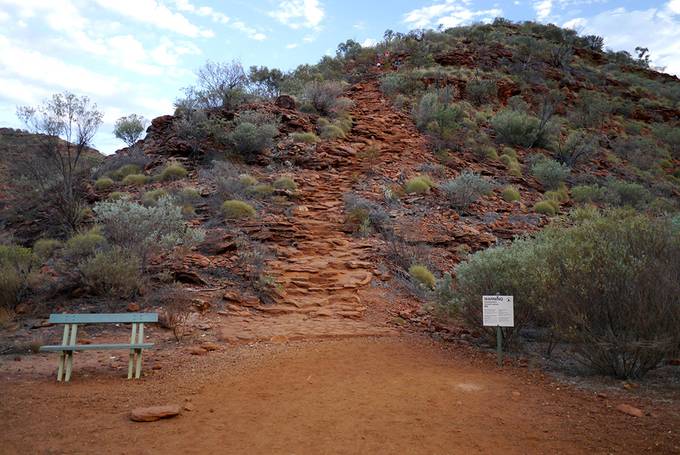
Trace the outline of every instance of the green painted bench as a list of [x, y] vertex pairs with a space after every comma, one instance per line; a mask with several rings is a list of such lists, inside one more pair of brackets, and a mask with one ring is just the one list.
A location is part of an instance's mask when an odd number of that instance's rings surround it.
[[[142, 357], [142, 350], [153, 347], [153, 343], [144, 343], [144, 323], [158, 323], [158, 313], [112, 313], [110, 314], [50, 314], [49, 322], [55, 324], [65, 324], [61, 345], [48, 345], [39, 347], [41, 352], [60, 352], [57, 376], [57, 380], [68, 382], [71, 377], [74, 351], [95, 350], [130, 350], [128, 370], [128, 379], [132, 379], [134, 370], [134, 377], [139, 379], [141, 375]], [[76, 344], [77, 325], [92, 324], [107, 324], [109, 323], [132, 323], [132, 329], [130, 343], [112, 344]]]

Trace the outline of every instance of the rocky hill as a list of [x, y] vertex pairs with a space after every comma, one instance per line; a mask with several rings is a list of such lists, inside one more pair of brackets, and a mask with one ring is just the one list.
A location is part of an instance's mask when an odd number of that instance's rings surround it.
[[[318, 65], [303, 65], [280, 80], [252, 79], [237, 92], [204, 94], [180, 102], [176, 113], [153, 119], [144, 140], [105, 159], [90, 183], [91, 203], [122, 200], [150, 209], [167, 195], [179, 206], [188, 226], [202, 230], [206, 236], [193, 247], [159, 251], [150, 258], [143, 284], [115, 304], [166, 307], [167, 313], [193, 313], [192, 326], [206, 328], [217, 340], [242, 341], [389, 334], [408, 320], [451, 338], [469, 330], [440, 321], [433, 306], [451, 293], [451, 271], [470, 254], [535, 232], [579, 206], [626, 207], [648, 214], [676, 213], [680, 199], [680, 79], [649, 69], [644, 61], [621, 52], [603, 51], [598, 37], [582, 37], [558, 27], [498, 20], [493, 24], [405, 34], [386, 32], [385, 40], [370, 49], [349, 41], [340, 45], [336, 58], [325, 57]], [[91, 282], [73, 285], [53, 303], [60, 307], [99, 304], [80, 296], [103, 295]], [[264, 83], [278, 96], [257, 96]], [[86, 221], [92, 225], [98, 221], [94, 213]]]

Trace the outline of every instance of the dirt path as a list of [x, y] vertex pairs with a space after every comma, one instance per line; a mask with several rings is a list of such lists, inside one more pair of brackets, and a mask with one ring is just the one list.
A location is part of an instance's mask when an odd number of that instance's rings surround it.
[[405, 114], [394, 111], [382, 95], [375, 80], [354, 85], [347, 95], [355, 102], [350, 112], [354, 120], [353, 128], [347, 138], [324, 144], [319, 152], [330, 158], [335, 166], [319, 171], [307, 169], [295, 176], [299, 186], [300, 200], [291, 217], [265, 227], [274, 230], [289, 238], [289, 245], [275, 244], [277, 259], [270, 263], [270, 272], [280, 287], [279, 299], [273, 304], [260, 305], [238, 312], [221, 323], [221, 339], [228, 341], [242, 341], [329, 338], [358, 336], [395, 335], [394, 330], [385, 325], [384, 321], [368, 320], [365, 316], [369, 303], [362, 300], [362, 293], [370, 284], [376, 270], [370, 260], [374, 254], [370, 240], [355, 238], [343, 232], [344, 205], [343, 196], [352, 189], [363, 170], [357, 154], [373, 143], [380, 147], [379, 165], [388, 172], [398, 172], [401, 167], [422, 163], [427, 153], [424, 141]]
[[[3, 424], [1, 453], [170, 453], [281, 454], [426, 453], [670, 453], [680, 449], [679, 416], [657, 408], [653, 417], [633, 418], [612, 409], [618, 403], [547, 381], [540, 373], [509, 367], [498, 371], [486, 354], [451, 349], [421, 339], [390, 337], [247, 347], [187, 359], [187, 363], [152, 372], [141, 381], [129, 382], [120, 375], [100, 374], [87, 378], [78, 375], [71, 384], [56, 384], [51, 376], [31, 381], [4, 374], [0, 383], [0, 420]], [[180, 404], [187, 402], [192, 409], [173, 419], [149, 423], [132, 423], [126, 414], [137, 405]]]

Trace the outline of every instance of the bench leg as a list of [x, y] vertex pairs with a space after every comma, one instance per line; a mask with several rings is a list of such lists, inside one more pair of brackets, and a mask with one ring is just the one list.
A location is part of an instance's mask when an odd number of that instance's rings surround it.
[[65, 378], [65, 382], [69, 382], [71, 377], [72, 372], [73, 360], [73, 351], [69, 351], [66, 355], [66, 360], [65, 358], [66, 365]]
[[[141, 377], [142, 359], [142, 349], [136, 349], [136, 359], [135, 378], [138, 379]], [[138, 326], [137, 343], [139, 344], [143, 343], [144, 335], [144, 324], [140, 323]]]
[[[130, 349], [129, 357], [128, 372], [128, 379], [132, 379], [133, 375], [133, 369], [135, 365], [135, 358], [136, 350]], [[132, 322], [132, 331], [131, 335], [130, 344], [135, 344], [136, 339], [137, 335], [137, 324]]]
[[141, 377], [142, 361], [142, 349], [138, 349], [137, 351], [136, 368], [135, 374], [135, 378], [138, 379]]
[[65, 352], [61, 351], [59, 355], [58, 365], [57, 380], [59, 382], [61, 382], [63, 378], [64, 367], [65, 363]]
[[[65, 351], [61, 351], [59, 355], [59, 359], [57, 377], [57, 382], [61, 382], [63, 378], [63, 375], [66, 362], [66, 355]], [[66, 345], [69, 341], [70, 324], [65, 324], [64, 329], [62, 340], [62, 345]]]

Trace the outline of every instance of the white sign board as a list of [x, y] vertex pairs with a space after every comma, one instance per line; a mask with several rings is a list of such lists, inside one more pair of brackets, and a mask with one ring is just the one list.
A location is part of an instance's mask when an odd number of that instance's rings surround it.
[[513, 327], [514, 323], [513, 296], [508, 296], [493, 295], [489, 296], [483, 296], [483, 326], [490, 326]]

